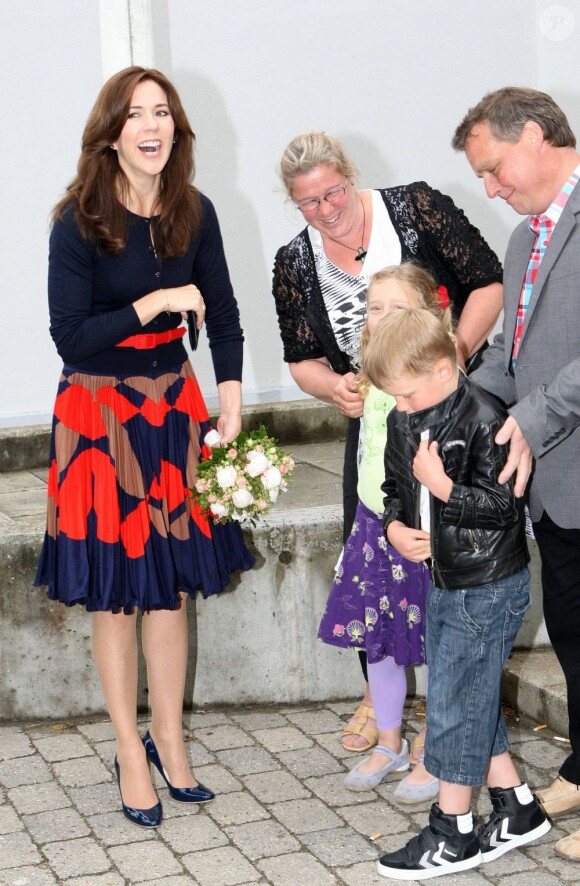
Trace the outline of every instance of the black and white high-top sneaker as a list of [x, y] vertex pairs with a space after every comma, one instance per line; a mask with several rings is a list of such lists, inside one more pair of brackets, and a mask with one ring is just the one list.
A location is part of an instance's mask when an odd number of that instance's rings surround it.
[[512, 788], [490, 788], [489, 792], [493, 808], [490, 818], [481, 828], [479, 835], [483, 863], [488, 862], [498, 858], [506, 852], [529, 843], [547, 833], [551, 828], [551, 824], [541, 807], [538, 800], [531, 792], [526, 783]]
[[471, 813], [461, 816], [444, 814], [436, 803], [430, 808], [429, 825], [413, 838], [400, 850], [382, 856], [378, 863], [378, 874], [398, 880], [423, 880], [467, 870], [480, 864], [482, 860], [479, 841], [474, 830]]

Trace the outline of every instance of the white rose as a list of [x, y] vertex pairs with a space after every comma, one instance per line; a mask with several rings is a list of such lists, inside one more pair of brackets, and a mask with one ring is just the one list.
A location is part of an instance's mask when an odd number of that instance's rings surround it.
[[244, 469], [247, 474], [252, 477], [256, 477], [263, 473], [272, 465], [263, 452], [251, 451], [247, 454], [249, 460], [247, 465], [245, 465]]
[[253, 503], [254, 499], [250, 491], [246, 488], [242, 488], [237, 490], [232, 493], [232, 500], [236, 508], [242, 509], [248, 506]]
[[226, 489], [234, 485], [238, 476], [237, 473], [236, 468], [230, 465], [220, 468], [216, 472], [216, 480], [218, 484], [222, 489]]
[[277, 489], [280, 485], [282, 480], [282, 476], [278, 468], [273, 465], [264, 472], [262, 479], [262, 483], [267, 490]]
[[215, 516], [219, 518], [225, 517], [227, 514], [227, 508], [222, 504], [218, 502], [210, 504], [210, 512]]
[[279, 487], [275, 487], [275, 488], [270, 489], [268, 494], [271, 502], [274, 503], [277, 501], [279, 495], [279, 491], [280, 491]]
[[208, 447], [212, 447], [216, 446], [220, 443], [222, 438], [220, 433], [216, 429], [212, 429], [204, 436], [204, 442]]

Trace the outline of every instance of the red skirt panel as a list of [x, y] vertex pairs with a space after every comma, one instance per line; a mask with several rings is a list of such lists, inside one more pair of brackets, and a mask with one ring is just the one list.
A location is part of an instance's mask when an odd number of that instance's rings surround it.
[[233, 572], [250, 569], [255, 563], [237, 524], [215, 525], [192, 501], [188, 489], [193, 485], [200, 457], [209, 453], [202, 440], [212, 425], [189, 360], [180, 367], [156, 377], [129, 377], [95, 376], [65, 367], [60, 380], [53, 418], [48, 489], [47, 528], [34, 584], [48, 586], [48, 596], [67, 605], [82, 604], [90, 611], [119, 611], [176, 609], [179, 591], [195, 596], [198, 590], [206, 597], [224, 590]]

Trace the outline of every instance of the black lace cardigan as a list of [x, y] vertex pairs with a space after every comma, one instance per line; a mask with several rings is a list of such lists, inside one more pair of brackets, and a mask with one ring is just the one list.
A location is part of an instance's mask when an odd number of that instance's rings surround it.
[[[502, 280], [501, 264], [476, 227], [471, 224], [462, 210], [455, 206], [451, 198], [432, 188], [424, 181], [379, 190], [401, 243], [401, 261], [413, 261], [421, 265], [433, 275], [438, 284], [447, 286], [454, 319], [458, 319], [470, 293], [474, 290]], [[347, 355], [339, 350], [329, 320], [316, 272], [310, 240], [306, 228], [277, 252], [274, 266], [273, 289], [285, 361], [291, 363], [326, 357], [334, 371], [343, 374], [351, 370]]]

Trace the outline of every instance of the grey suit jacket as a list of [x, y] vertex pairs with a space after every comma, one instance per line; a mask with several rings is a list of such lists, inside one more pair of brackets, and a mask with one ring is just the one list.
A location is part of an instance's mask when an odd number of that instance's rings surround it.
[[544, 509], [555, 523], [564, 528], [580, 528], [580, 182], [571, 195], [554, 230], [536, 277], [525, 320], [514, 379], [509, 370], [519, 296], [534, 239], [525, 219], [514, 231], [507, 247], [504, 271], [504, 329], [485, 354], [482, 366], [471, 375], [474, 381], [503, 400], [521, 428], [535, 457], [535, 467], [530, 489], [530, 511], [533, 520], [539, 520]]

